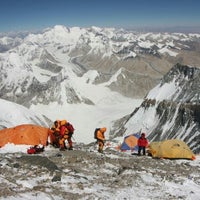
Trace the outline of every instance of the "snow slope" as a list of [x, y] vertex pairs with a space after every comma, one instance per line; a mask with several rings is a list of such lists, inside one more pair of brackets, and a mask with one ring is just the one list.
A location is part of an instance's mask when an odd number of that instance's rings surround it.
[[36, 124], [44, 126], [48, 126], [48, 124], [45, 118], [41, 115], [32, 111], [31, 111], [23, 106], [22, 106], [18, 104], [1, 99], [0, 100], [0, 114], [1, 112], [0, 118], [1, 126], [4, 127], [11, 127], [16, 126], [22, 124]]
[[46, 116], [53, 121], [57, 119], [66, 119], [74, 125], [75, 129], [74, 139], [78, 142], [89, 143], [95, 140], [93, 138], [93, 133], [96, 127], [107, 127], [106, 137], [108, 138], [110, 130], [112, 127], [112, 122], [130, 113], [130, 111], [134, 109], [139, 106], [142, 100], [137, 98], [136, 100], [129, 98], [125, 97], [116, 92], [114, 92], [107, 88], [102, 84], [98, 85], [93, 85], [92, 82], [94, 74], [92, 73], [87, 73], [82, 77], [73, 79], [71, 76], [71, 83], [77, 92], [80, 96], [85, 97], [91, 100], [95, 105], [90, 105], [82, 103], [78, 104], [73, 104], [65, 103], [61, 105], [55, 102], [47, 105], [42, 104], [32, 105], [30, 109], [36, 112], [41, 113], [45, 113]]

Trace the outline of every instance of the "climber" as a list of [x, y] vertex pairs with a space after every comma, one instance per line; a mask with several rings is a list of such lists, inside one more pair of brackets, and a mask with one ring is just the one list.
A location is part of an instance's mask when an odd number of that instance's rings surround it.
[[148, 141], [145, 136], [145, 133], [142, 133], [140, 138], [138, 140], [138, 155], [141, 155], [141, 149], [143, 151], [143, 155], [146, 155], [146, 148], [148, 145]]
[[[74, 128], [73, 125], [68, 122], [65, 123], [65, 124], [61, 126], [60, 133], [60, 138], [59, 142], [60, 146], [60, 150], [66, 150], [64, 149], [73, 150], [73, 144], [71, 139], [74, 132]], [[66, 139], [68, 142], [68, 149], [65, 144], [65, 143]]]
[[50, 144], [53, 145], [53, 146], [58, 148], [59, 146], [60, 131], [60, 120], [56, 120], [55, 122], [54, 120], [54, 123], [49, 132], [50, 138]]
[[99, 153], [103, 153], [103, 149], [105, 141], [105, 137], [104, 133], [106, 132], [106, 128], [105, 127], [97, 129], [96, 133], [96, 137], [98, 144], [98, 151]]

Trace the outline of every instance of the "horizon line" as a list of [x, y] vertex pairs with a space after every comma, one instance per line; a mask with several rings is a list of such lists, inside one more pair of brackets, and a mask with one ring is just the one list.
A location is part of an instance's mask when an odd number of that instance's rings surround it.
[[27, 33], [35, 33], [44, 31], [46, 29], [52, 28], [56, 26], [63, 26], [67, 28], [79, 27], [80, 28], [89, 28], [94, 27], [105, 28], [109, 28], [122, 29], [130, 31], [147, 32], [161, 32], [178, 33], [176, 32], [185, 33], [200, 33], [200, 25], [191, 26], [187, 25], [181, 26], [182, 25], [172, 26], [149, 26], [151, 25], [145, 26], [98, 26], [94, 25], [88, 26], [69, 26], [62, 24], [57, 24], [55, 25], [38, 28], [28, 29], [15, 30], [5, 31], [0, 31], [0, 35], [8, 34]]

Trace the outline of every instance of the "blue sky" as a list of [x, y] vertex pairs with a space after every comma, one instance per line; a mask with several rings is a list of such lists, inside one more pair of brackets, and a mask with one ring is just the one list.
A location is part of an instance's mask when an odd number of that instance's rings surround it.
[[145, 27], [162, 27], [191, 26], [189, 27], [200, 26], [200, 0], [0, 0], [0, 32], [31, 30], [39, 30], [56, 25], [63, 25], [69, 27], [77, 26], [82, 27], [98, 26], [101, 27], [120, 27], [124, 28]]

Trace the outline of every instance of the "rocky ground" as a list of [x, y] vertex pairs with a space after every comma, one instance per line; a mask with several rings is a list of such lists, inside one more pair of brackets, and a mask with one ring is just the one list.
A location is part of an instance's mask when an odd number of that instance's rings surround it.
[[[195, 197], [195, 189], [190, 189], [187, 191], [178, 189], [189, 181], [200, 189], [200, 168], [194, 164], [194, 161], [184, 160], [176, 160], [154, 159], [148, 156], [139, 156], [117, 151], [113, 148], [107, 148], [103, 154], [97, 153], [95, 144], [89, 145], [80, 145], [72, 151], [60, 151], [52, 147], [47, 147], [44, 152], [40, 154], [30, 155], [23, 153], [12, 153], [0, 154], [0, 199], [90, 199], [162, 199], [166, 200], [173, 199], [189, 199], [188, 196]], [[173, 184], [174, 188], [178, 192], [173, 191]]]

